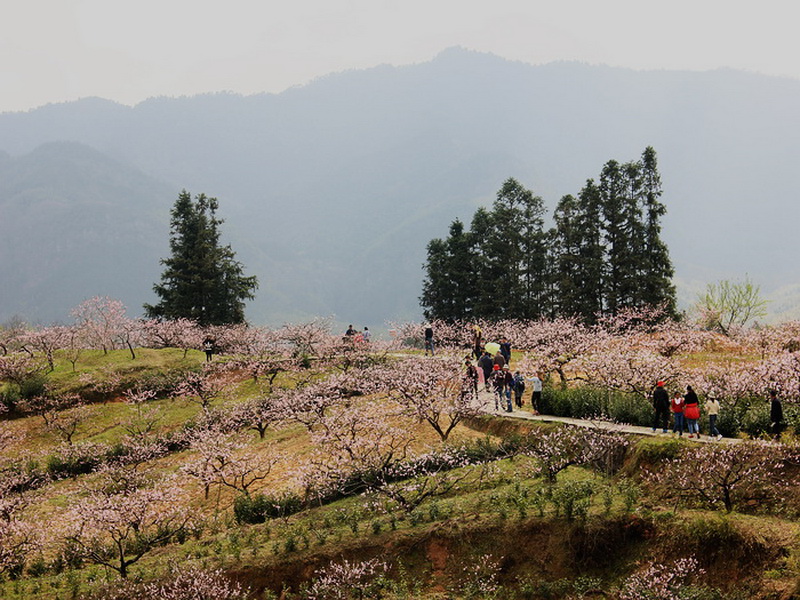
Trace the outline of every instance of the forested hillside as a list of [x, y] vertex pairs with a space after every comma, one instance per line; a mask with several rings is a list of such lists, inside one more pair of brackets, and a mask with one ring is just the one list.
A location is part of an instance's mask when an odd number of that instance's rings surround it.
[[[153, 299], [151, 289], [167, 244], [169, 208], [182, 189], [219, 198], [226, 236], [261, 287], [247, 314], [256, 322], [278, 322], [322, 314], [379, 325], [388, 318], [417, 318], [427, 241], [444, 236], [453, 218], [468, 219], [478, 206], [487, 206], [504, 180], [513, 177], [553, 209], [564, 194], [577, 194], [609, 158], [628, 162], [650, 145], [658, 152], [664, 190], [663, 237], [671, 251], [680, 293], [691, 285], [749, 273], [766, 291], [798, 281], [797, 262], [787, 259], [800, 250], [791, 225], [798, 219], [792, 168], [800, 158], [800, 127], [793, 115], [800, 97], [800, 82], [731, 71], [698, 73], [634, 71], [567, 63], [533, 66], [453, 48], [427, 63], [335, 74], [276, 95], [217, 94], [187, 98], [155, 98], [130, 108], [96, 98], [0, 116], [0, 205], [2, 209], [0, 254], [13, 258], [13, 285], [4, 286], [0, 320], [15, 314], [45, 322], [62, 318], [76, 299], [100, 293], [119, 297], [131, 308]], [[791, 308], [795, 294], [786, 290], [783, 298]], [[141, 231], [129, 242], [132, 227]], [[59, 260], [41, 260], [42, 252]], [[111, 171], [124, 170], [124, 181]], [[67, 271], [64, 263], [82, 268]]]

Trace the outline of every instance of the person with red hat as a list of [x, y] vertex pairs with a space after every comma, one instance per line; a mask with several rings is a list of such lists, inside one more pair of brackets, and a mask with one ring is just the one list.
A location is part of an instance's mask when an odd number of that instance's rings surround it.
[[659, 424], [662, 428], [662, 432], [666, 434], [668, 425], [669, 417], [670, 403], [668, 394], [664, 387], [664, 381], [658, 381], [655, 389], [652, 395], [652, 400], [655, 413], [652, 429], [654, 433], [659, 426]]
[[493, 369], [492, 378], [495, 406], [495, 410], [500, 410], [499, 402], [502, 398], [505, 384], [505, 377], [500, 365], [494, 363]]

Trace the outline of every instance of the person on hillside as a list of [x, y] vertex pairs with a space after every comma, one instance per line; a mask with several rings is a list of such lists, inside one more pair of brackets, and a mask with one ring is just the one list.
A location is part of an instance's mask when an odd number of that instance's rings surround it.
[[784, 417], [781, 400], [778, 397], [776, 390], [770, 390], [769, 392], [771, 405], [770, 410], [771, 432], [776, 441], [780, 440], [784, 425]]
[[687, 392], [684, 396], [684, 414], [689, 434], [688, 437], [690, 438], [694, 437], [698, 439], [700, 438], [698, 421], [700, 416], [699, 405], [699, 400], [691, 385], [687, 385]]
[[507, 364], [504, 356], [498, 351], [494, 356], [493, 359], [494, 364], [498, 366], [501, 369]]
[[509, 366], [506, 363], [500, 371], [502, 382], [502, 396], [505, 401], [506, 409], [505, 407], [506, 412], [513, 412], [512, 399], [512, 395], [514, 387], [514, 377], [510, 370]]
[[371, 333], [365, 325], [362, 335], [363, 342], [367, 343], [367, 345], [370, 341], [371, 337]]
[[427, 324], [424, 331], [424, 340], [425, 356], [427, 356], [429, 351], [431, 356], [434, 356], [434, 332], [432, 326], [429, 324]]
[[481, 369], [483, 371], [485, 387], [486, 391], [490, 391], [491, 385], [491, 380], [494, 364], [492, 357], [489, 352], [485, 351], [478, 361], [478, 365]]
[[674, 422], [673, 427], [673, 434], [678, 431], [678, 435], [682, 437], [683, 432], [685, 428], [684, 409], [684, 398], [677, 390], [670, 402], [670, 409], [672, 413]]
[[203, 341], [202, 348], [205, 353], [206, 357], [206, 362], [211, 362], [214, 351], [215, 341], [213, 338], [207, 337]]
[[517, 407], [521, 409], [523, 405], [523, 400], [522, 400], [525, 389], [525, 379], [519, 371], [515, 371], [514, 378], [513, 388], [514, 392], [515, 400]]
[[527, 379], [532, 382], [532, 392], [531, 401], [533, 412], [533, 414], [539, 414], [543, 386], [542, 381], [539, 377], [538, 374], [534, 374], [531, 378]]
[[654, 419], [652, 427], [653, 432], [656, 432], [657, 427], [662, 426], [662, 433], [667, 433], [668, 422], [669, 418], [670, 402], [668, 394], [664, 387], [664, 381], [658, 381], [652, 395], [652, 399], [654, 410]]
[[504, 336], [499, 343], [499, 353], [503, 356], [505, 360], [505, 364], [510, 365], [511, 355], [511, 343]]
[[470, 355], [465, 358], [465, 381], [469, 389], [471, 389], [473, 394], [477, 397], [478, 391], [479, 375], [478, 370], [472, 362]]
[[482, 331], [478, 324], [474, 324], [472, 327], [472, 341], [473, 355], [477, 360], [481, 357], [483, 352]]
[[709, 420], [709, 436], [716, 437], [717, 441], [723, 437], [717, 428], [716, 424], [720, 410], [720, 402], [715, 398], [709, 397], [705, 403], [705, 407]]
[[494, 396], [495, 410], [499, 410], [499, 403], [502, 397], [504, 382], [504, 378], [501, 367], [494, 363], [491, 376], [493, 395]]

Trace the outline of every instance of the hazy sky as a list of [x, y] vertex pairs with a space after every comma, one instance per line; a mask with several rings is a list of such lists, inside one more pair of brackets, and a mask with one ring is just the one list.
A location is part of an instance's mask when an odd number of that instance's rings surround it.
[[800, 37], [796, 33], [794, 3], [788, 0], [763, 0], [742, 5], [728, 1], [684, 0], [661, 2], [647, 0], [188, 0], [0, 0], [0, 111], [23, 110], [49, 103], [96, 95], [131, 105], [153, 96], [174, 96], [228, 90], [241, 93], [278, 92], [328, 73], [388, 63], [398, 65], [428, 61], [444, 49], [456, 45], [534, 64], [568, 60], [644, 69], [682, 69], [703, 70], [725, 67], [800, 78]]

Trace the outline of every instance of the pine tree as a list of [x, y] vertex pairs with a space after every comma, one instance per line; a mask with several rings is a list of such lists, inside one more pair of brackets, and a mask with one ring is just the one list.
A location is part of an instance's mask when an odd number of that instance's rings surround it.
[[475, 282], [470, 234], [464, 231], [464, 225], [459, 219], [451, 224], [447, 240], [435, 239], [428, 244], [425, 268], [427, 275], [423, 285], [423, 291], [420, 301], [427, 319], [439, 319], [447, 321], [467, 318], [473, 314]]
[[479, 210], [473, 219], [472, 231], [476, 244], [479, 248], [478, 279], [481, 305], [488, 311], [487, 318], [536, 318], [542, 314], [546, 288], [544, 277], [546, 265], [545, 233], [543, 227], [544, 202], [513, 178], [508, 178], [499, 190], [491, 212]]
[[160, 299], [159, 304], [143, 306], [148, 317], [169, 319], [188, 318], [202, 325], [240, 323], [244, 321], [244, 300], [254, 298], [253, 291], [259, 287], [255, 276], [244, 277], [242, 264], [235, 260], [235, 254], [230, 246], [220, 246], [220, 235], [219, 228], [223, 221], [217, 218], [218, 200], [201, 194], [193, 201], [188, 191], [182, 190], [171, 211], [170, 258], [160, 260], [165, 267], [160, 284], [154, 284], [153, 289]]
[[594, 180], [588, 180], [579, 194], [577, 214], [575, 220], [575, 227], [579, 233], [579, 259], [577, 267], [575, 287], [583, 292], [578, 299], [577, 310], [571, 314], [562, 314], [562, 316], [580, 316], [584, 322], [592, 324], [603, 309], [604, 297], [605, 253], [603, 242], [603, 232], [604, 228], [601, 193]]
[[583, 291], [580, 286], [581, 262], [582, 232], [578, 227], [579, 209], [577, 199], [571, 195], [565, 195], [559, 202], [554, 212], [554, 228], [550, 231], [552, 264], [551, 277], [553, 284], [553, 294], [551, 303], [554, 315], [562, 315], [569, 316], [581, 314]]
[[657, 159], [655, 151], [652, 147], [647, 147], [643, 153], [640, 162], [642, 185], [642, 198], [644, 217], [643, 271], [642, 275], [641, 298], [643, 305], [664, 306], [667, 314], [673, 317], [677, 316], [676, 306], [675, 287], [672, 281], [674, 271], [666, 244], [660, 238], [661, 228], [660, 219], [666, 212], [666, 207], [658, 200], [662, 194], [661, 181], [657, 166]]

